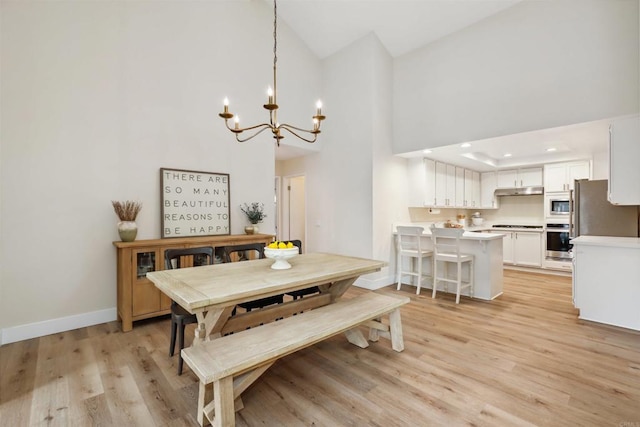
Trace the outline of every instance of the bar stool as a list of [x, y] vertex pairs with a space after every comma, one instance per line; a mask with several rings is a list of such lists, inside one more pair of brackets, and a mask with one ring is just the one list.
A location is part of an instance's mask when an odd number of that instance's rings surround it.
[[[422, 247], [422, 241], [421, 237], [424, 231], [424, 227], [414, 226], [397, 226], [396, 250], [397, 256], [397, 290], [400, 290], [401, 284], [401, 279], [403, 275], [413, 276], [417, 277], [417, 287], [416, 294], [420, 294], [422, 279], [429, 276], [423, 274], [422, 270], [423, 264], [423, 259], [428, 258], [433, 259], [433, 251]], [[409, 270], [404, 270], [402, 264], [402, 257], [408, 257], [410, 261], [410, 265]], [[418, 265], [416, 273], [415, 265], [416, 261]]]
[[[460, 239], [464, 232], [464, 229], [448, 228], [437, 228], [432, 224], [431, 229], [434, 252], [433, 286], [432, 297], [435, 299], [438, 282], [444, 282], [446, 292], [448, 287], [448, 283], [456, 283], [456, 304], [458, 304], [460, 299], [460, 294], [462, 289], [469, 288], [469, 296], [473, 297], [474, 257], [474, 255], [460, 252]], [[462, 264], [469, 262], [469, 277], [467, 282], [463, 282], [462, 277]], [[448, 271], [448, 267], [451, 263], [455, 263], [457, 267], [455, 279], [450, 278]], [[445, 263], [444, 273], [443, 277], [438, 275], [438, 261]]]

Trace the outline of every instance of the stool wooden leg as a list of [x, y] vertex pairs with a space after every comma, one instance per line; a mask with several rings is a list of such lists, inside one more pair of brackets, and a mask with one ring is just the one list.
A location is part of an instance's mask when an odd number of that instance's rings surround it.
[[397, 273], [397, 290], [400, 290], [401, 286], [401, 282], [402, 262], [402, 258], [400, 254], [398, 252], [396, 265]]
[[418, 268], [417, 283], [416, 295], [420, 294], [421, 285], [422, 281], [422, 266], [423, 268], [422, 258], [419, 257], [415, 259], [418, 264]]
[[433, 281], [432, 298], [435, 298], [436, 294], [437, 282], [438, 275], [437, 277], [437, 260], [434, 259], [433, 266]]
[[457, 265], [457, 280], [456, 287], [457, 285], [456, 294], [456, 304], [459, 304], [460, 299], [460, 295], [462, 283], [462, 278], [461, 273], [462, 267], [462, 263], [458, 262]]

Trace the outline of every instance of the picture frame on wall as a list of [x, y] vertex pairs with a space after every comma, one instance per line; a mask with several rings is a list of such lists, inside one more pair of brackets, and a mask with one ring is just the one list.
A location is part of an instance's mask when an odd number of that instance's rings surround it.
[[169, 238], [220, 235], [229, 235], [231, 230], [230, 223], [230, 208], [229, 174], [165, 168], [160, 168], [161, 194], [161, 225], [162, 229], [161, 234], [162, 238]]

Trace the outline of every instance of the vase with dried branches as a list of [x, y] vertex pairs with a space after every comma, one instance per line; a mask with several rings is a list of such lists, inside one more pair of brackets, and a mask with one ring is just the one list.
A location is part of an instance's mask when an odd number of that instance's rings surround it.
[[118, 201], [112, 201], [113, 208], [120, 221], [118, 224], [118, 229], [119, 235], [122, 241], [127, 242], [134, 241], [137, 235], [137, 227], [135, 220], [142, 207], [141, 202], [127, 201], [122, 202]]

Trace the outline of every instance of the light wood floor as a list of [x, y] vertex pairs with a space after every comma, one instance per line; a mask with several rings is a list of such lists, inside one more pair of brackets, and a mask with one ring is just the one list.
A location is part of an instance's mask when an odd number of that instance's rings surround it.
[[[450, 295], [440, 294], [433, 301], [427, 292], [416, 298], [413, 287], [405, 286], [399, 293], [411, 296], [412, 302], [402, 308], [406, 351], [396, 354], [384, 338], [367, 349], [358, 349], [339, 336], [280, 360], [242, 396], [246, 407], [235, 416], [239, 426], [464, 426], [640, 426], [640, 333], [578, 320], [576, 311], [572, 307], [570, 278], [505, 270], [505, 294], [493, 302], [464, 299], [457, 306]], [[121, 333], [115, 322], [6, 345], [0, 348], [0, 426], [60, 425], [171, 426], [195, 425], [197, 380], [186, 365], [183, 376], [176, 375], [176, 357], [168, 358], [169, 321], [165, 319], [137, 323], [131, 333]], [[347, 295], [354, 295], [363, 291], [355, 288]], [[379, 292], [397, 292], [389, 287]]]

